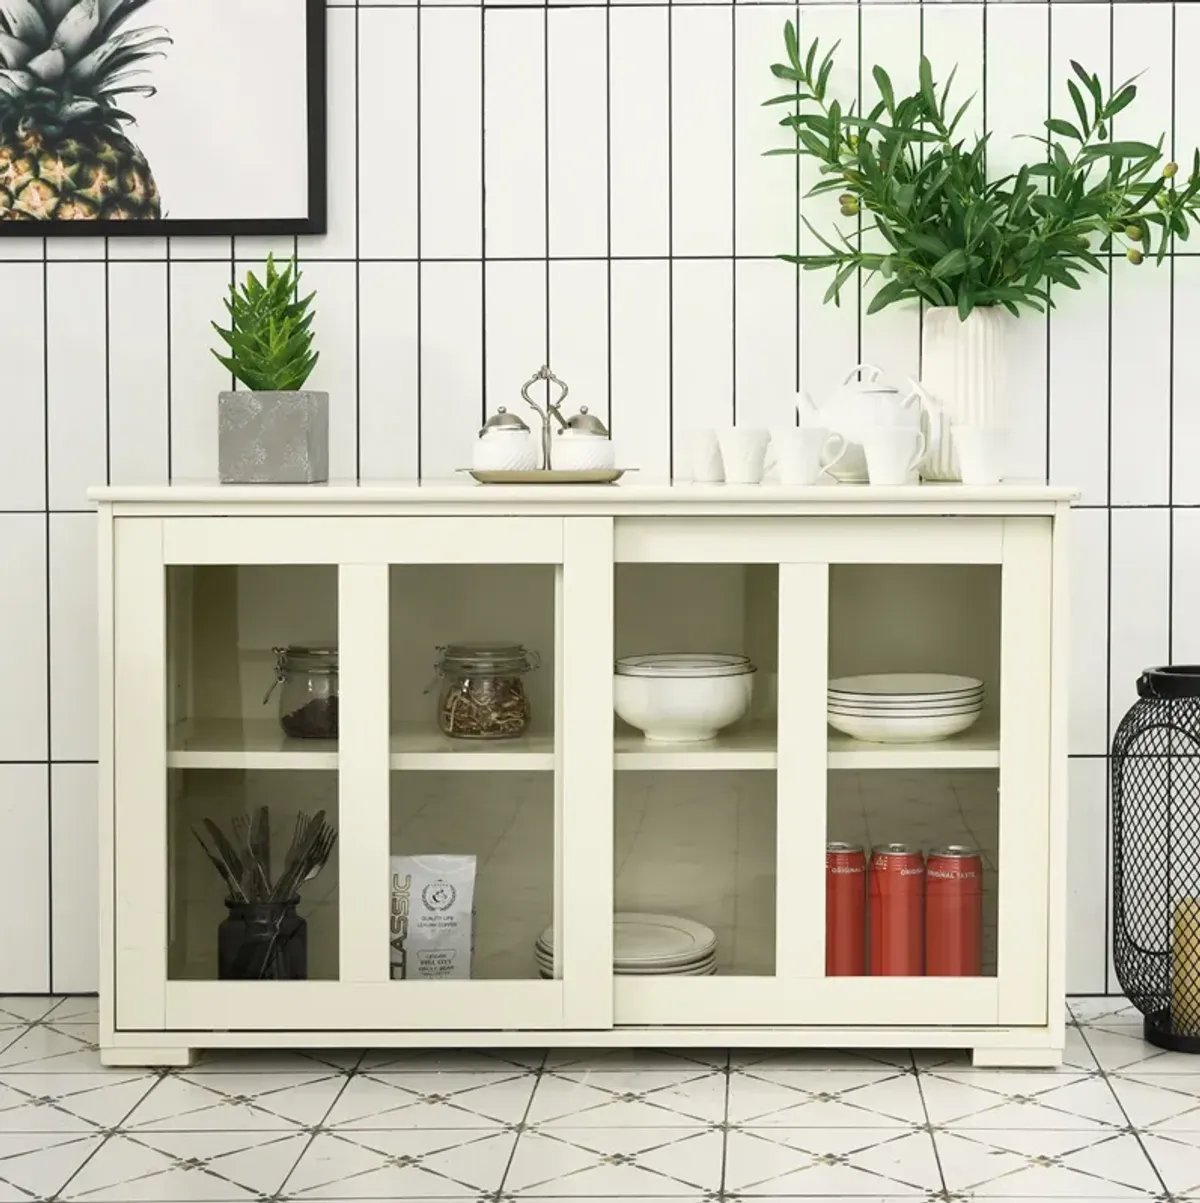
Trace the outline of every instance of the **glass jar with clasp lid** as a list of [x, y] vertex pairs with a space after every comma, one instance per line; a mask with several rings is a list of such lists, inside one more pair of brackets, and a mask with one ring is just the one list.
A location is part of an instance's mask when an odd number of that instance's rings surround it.
[[278, 688], [280, 725], [287, 737], [303, 739], [336, 739], [338, 734], [339, 685], [337, 647], [291, 645], [273, 649], [276, 657], [276, 677], [263, 700], [265, 705]]
[[531, 718], [531, 708], [522, 678], [541, 664], [538, 655], [520, 644], [493, 642], [452, 643], [440, 648], [436, 669], [441, 681], [438, 704], [438, 726], [443, 733], [453, 738], [486, 740], [519, 738], [527, 731]]

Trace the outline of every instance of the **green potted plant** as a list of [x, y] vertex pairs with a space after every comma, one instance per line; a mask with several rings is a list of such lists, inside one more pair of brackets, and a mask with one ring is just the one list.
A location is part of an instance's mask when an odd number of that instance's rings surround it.
[[[810, 158], [821, 176], [805, 197], [836, 193], [847, 225], [819, 231], [802, 211], [801, 219], [823, 249], [820, 253], [781, 256], [804, 269], [834, 273], [824, 300], [839, 303], [841, 289], [855, 277], [877, 285], [867, 313], [905, 302], [922, 302], [922, 384], [942, 408], [947, 432], [957, 423], [1004, 428], [1004, 330], [1008, 317], [1054, 307], [1054, 285], [1076, 289], [1088, 271], [1106, 271], [1111, 254], [1123, 252], [1134, 266], [1151, 257], [1161, 264], [1173, 236], [1186, 240], [1200, 200], [1200, 150], [1186, 180], [1180, 180], [1175, 162], [1164, 162], [1162, 136], [1154, 143], [1113, 138], [1113, 120], [1138, 94], [1132, 80], [1106, 91], [1097, 76], [1072, 60], [1068, 88], [1076, 120], [1049, 118], [1026, 165], [1009, 174], [988, 173], [987, 150], [990, 134], [964, 136], [956, 132], [975, 97], [950, 105], [954, 71], [939, 88], [928, 58], [921, 58], [917, 91], [898, 98], [888, 73], [877, 64], [871, 73], [879, 99], [863, 114], [842, 106], [829, 90], [837, 44], [821, 56], [818, 40], [802, 52], [791, 20], [784, 27], [787, 60], [770, 68], [791, 90], [765, 102], [792, 110], [779, 123], [791, 132], [792, 144], [765, 153]], [[952, 447], [947, 437], [922, 474], [934, 479], [958, 479]]]
[[280, 271], [271, 255], [267, 262], [264, 284], [250, 271], [240, 289], [232, 284], [225, 305], [230, 319], [228, 328], [212, 323], [228, 351], [212, 353], [246, 389], [219, 393], [219, 470], [222, 483], [314, 483], [328, 480], [328, 393], [303, 389], [320, 355], [312, 349], [313, 293], [300, 299], [298, 289], [301, 274], [294, 259]]

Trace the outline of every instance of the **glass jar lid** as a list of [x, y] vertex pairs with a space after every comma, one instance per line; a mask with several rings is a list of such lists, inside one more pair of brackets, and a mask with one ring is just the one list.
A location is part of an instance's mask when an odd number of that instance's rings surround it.
[[289, 645], [274, 648], [279, 672], [296, 671], [314, 673], [336, 673], [338, 669], [338, 651], [336, 646], [326, 645]]
[[449, 644], [439, 649], [438, 671], [444, 674], [459, 675], [503, 675], [530, 671], [538, 667], [540, 662], [537, 654], [516, 643], [475, 641]]
[[615, 674], [621, 676], [656, 678], [707, 678], [743, 675], [756, 672], [755, 667], [745, 655], [714, 653], [661, 653], [622, 657], [616, 661]]

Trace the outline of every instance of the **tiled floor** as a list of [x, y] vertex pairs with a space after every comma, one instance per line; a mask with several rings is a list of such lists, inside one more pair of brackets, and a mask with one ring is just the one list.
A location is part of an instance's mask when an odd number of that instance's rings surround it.
[[885, 1200], [1200, 1200], [1200, 1059], [1162, 1053], [1142, 1043], [1137, 1015], [1110, 999], [1073, 1001], [1067, 1064], [1057, 1072], [973, 1071], [963, 1056], [931, 1054], [690, 1053], [334, 1054], [213, 1055], [186, 1072], [105, 1071], [96, 1057], [94, 1001], [0, 997], [0, 1200], [230, 1203], [234, 1201], [611, 1199], [719, 1201], [724, 1199]]

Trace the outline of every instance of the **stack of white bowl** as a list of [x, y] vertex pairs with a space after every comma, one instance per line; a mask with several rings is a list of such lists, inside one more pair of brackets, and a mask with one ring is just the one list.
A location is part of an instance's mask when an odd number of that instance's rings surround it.
[[[707, 976], [716, 973], [716, 935], [709, 927], [682, 917], [662, 914], [617, 912], [614, 916], [614, 941], [613, 968], [616, 975], [647, 976]], [[554, 929], [548, 926], [535, 943], [535, 957], [541, 977], [553, 977]]]
[[828, 724], [835, 729], [861, 741], [883, 743], [911, 743], [941, 740], [966, 730], [977, 721], [984, 705], [984, 683], [972, 677], [929, 673], [888, 673], [837, 678], [829, 682], [827, 696]]

